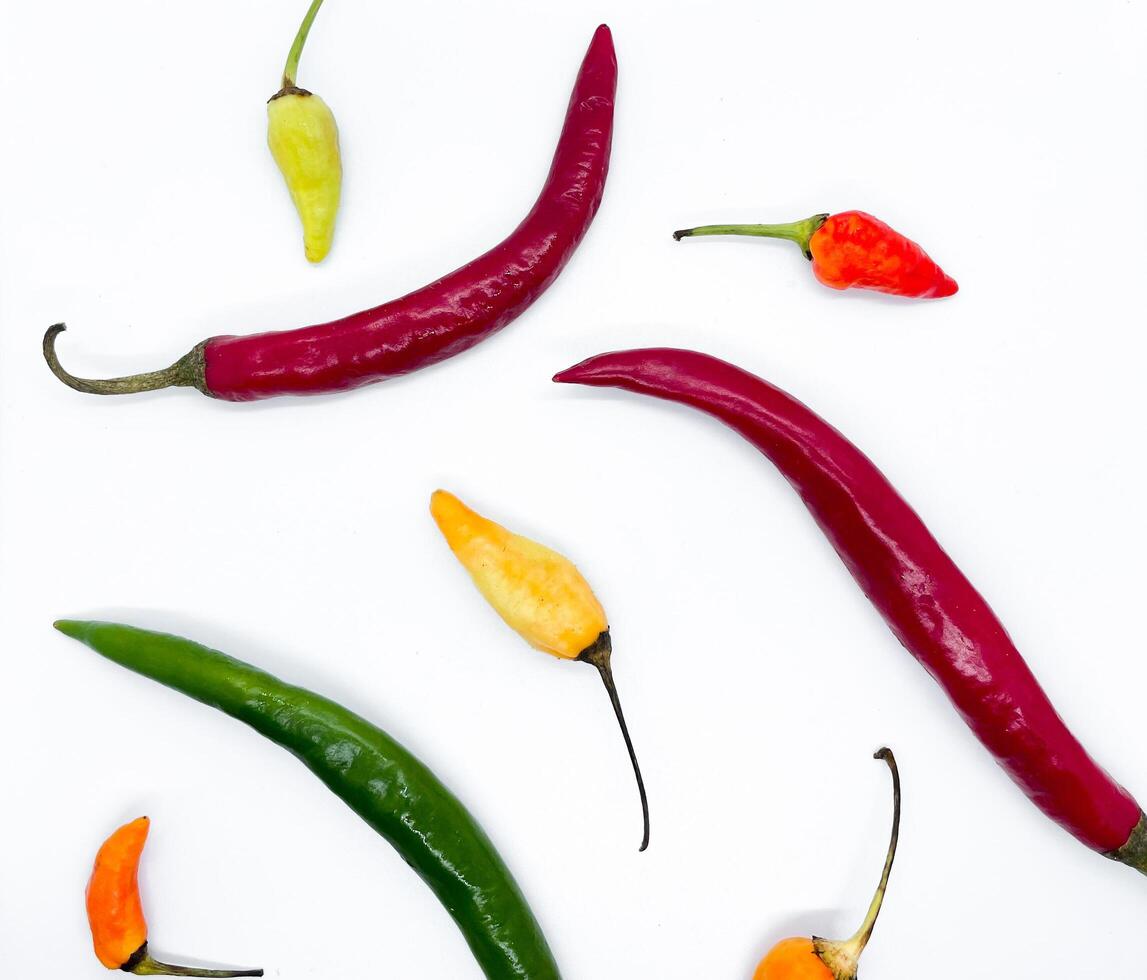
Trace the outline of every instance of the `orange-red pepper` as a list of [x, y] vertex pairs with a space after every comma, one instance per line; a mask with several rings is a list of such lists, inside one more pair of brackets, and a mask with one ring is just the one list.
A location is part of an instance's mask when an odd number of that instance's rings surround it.
[[156, 961], [148, 954], [147, 927], [138, 886], [138, 868], [150, 827], [148, 817], [141, 817], [121, 827], [108, 838], [98, 851], [86, 892], [86, 906], [96, 956], [105, 967], [144, 976], [166, 975], [214, 978], [263, 977], [262, 969], [238, 971], [211, 970], [169, 965]]
[[674, 232], [674, 239], [707, 235], [741, 235], [787, 239], [796, 242], [812, 264], [813, 273], [820, 282], [834, 289], [861, 288], [912, 298], [943, 298], [957, 293], [958, 286], [920, 246], [871, 215], [861, 211], [847, 211], [835, 215], [819, 214], [802, 221], [785, 224], [710, 225]]

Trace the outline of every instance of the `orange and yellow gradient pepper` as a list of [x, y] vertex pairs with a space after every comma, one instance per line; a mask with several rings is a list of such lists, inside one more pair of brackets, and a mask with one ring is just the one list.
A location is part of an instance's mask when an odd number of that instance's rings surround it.
[[536, 649], [562, 659], [587, 662], [599, 670], [618, 720], [635, 774], [643, 812], [643, 837], [640, 850], [645, 850], [649, 840], [649, 816], [645, 788], [612, 675], [610, 631], [605, 611], [583, 576], [569, 559], [543, 545], [515, 533], [478, 514], [449, 492], [440, 489], [431, 496], [430, 511], [450, 547], [487, 601], [510, 627]]

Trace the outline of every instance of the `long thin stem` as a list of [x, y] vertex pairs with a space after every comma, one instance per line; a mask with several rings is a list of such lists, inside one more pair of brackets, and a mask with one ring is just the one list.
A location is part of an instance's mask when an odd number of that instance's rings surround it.
[[171, 965], [153, 959], [147, 952], [147, 944], [145, 944], [132, 960], [121, 969], [138, 976], [175, 976], [209, 978], [263, 977], [264, 973], [263, 969], [235, 970], [215, 970]]
[[874, 758], [884, 760], [890, 768], [893, 782], [893, 822], [891, 836], [881, 877], [867, 913], [860, 927], [847, 942], [856, 945], [857, 956], [868, 943], [880, 911], [887, 888], [898, 844], [901, 806], [901, 794], [898, 768], [892, 751], [888, 747], [883, 747], [874, 754]]
[[611, 668], [611, 656], [612, 648], [609, 632], [602, 633], [594, 644], [581, 654], [578, 658], [596, 667], [603, 681], [619, 724], [635, 775], [643, 814], [643, 836], [639, 851], [644, 851], [648, 848], [650, 833], [650, 823], [648, 802], [643, 779], [630, 734], [624, 716]]
[[874, 758], [885, 761], [891, 772], [893, 784], [893, 819], [891, 836], [881, 877], [867, 913], [859, 928], [847, 941], [832, 941], [814, 938], [814, 947], [818, 955], [838, 980], [854, 980], [860, 956], [870, 939], [885, 896], [898, 844], [901, 807], [901, 796], [899, 772], [893, 753], [889, 748], [883, 747], [874, 754]]
[[774, 238], [789, 240], [797, 243], [807, 258], [812, 258], [809, 246], [812, 235], [822, 226], [829, 216], [826, 212], [800, 221], [781, 224], [716, 224], [675, 231], [672, 236], [678, 241], [687, 237], [719, 235], [735, 235]]
[[209, 395], [205, 381], [204, 350], [205, 342], [198, 345], [186, 355], [170, 366], [161, 370], [109, 379], [87, 379], [74, 376], [62, 367], [55, 350], [56, 337], [66, 329], [65, 324], [59, 323], [48, 328], [43, 340], [43, 355], [49, 367], [58, 379], [75, 390], [86, 393], [105, 395], [129, 394], [163, 389], [168, 387], [191, 386]]
[[309, 32], [323, 0], [313, 0], [300, 26], [292, 44], [285, 64], [282, 83], [284, 89], [295, 87], [295, 81], [303, 48], [307, 39]]

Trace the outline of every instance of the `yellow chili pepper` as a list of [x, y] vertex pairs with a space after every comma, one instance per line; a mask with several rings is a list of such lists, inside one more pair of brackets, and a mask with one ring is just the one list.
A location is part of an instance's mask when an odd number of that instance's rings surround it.
[[285, 180], [303, 226], [306, 259], [314, 263], [321, 262], [330, 251], [341, 192], [342, 171], [337, 128], [332, 112], [320, 97], [296, 85], [295, 79], [302, 50], [311, 26], [323, 0], [313, 0], [295, 38], [285, 65], [281, 89], [268, 101], [268, 146]]
[[543, 545], [516, 534], [476, 513], [447, 491], [437, 490], [431, 497], [431, 513], [454, 554], [470, 574], [477, 587], [503, 620], [534, 648], [566, 660], [579, 660], [593, 665], [602, 677], [622, 732], [636, 778], [643, 814], [643, 837], [640, 850], [645, 850], [649, 840], [649, 816], [645, 787], [617, 693], [611, 669], [611, 639], [605, 611], [581, 573], [566, 557]]

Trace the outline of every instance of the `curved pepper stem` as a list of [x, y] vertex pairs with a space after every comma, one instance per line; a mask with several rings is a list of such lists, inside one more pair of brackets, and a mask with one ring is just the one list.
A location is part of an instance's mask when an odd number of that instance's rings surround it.
[[264, 973], [263, 969], [237, 970], [213, 970], [179, 966], [167, 964], [155, 960], [147, 953], [147, 943], [144, 944], [134, 956], [119, 969], [138, 976], [175, 976], [209, 978], [263, 977]]
[[825, 212], [800, 221], [784, 224], [745, 224], [709, 225], [675, 231], [672, 236], [679, 242], [681, 238], [712, 235], [735, 235], [784, 239], [796, 242], [807, 259], [813, 260], [809, 245], [812, 235], [823, 225], [830, 215]]
[[282, 83], [282, 90], [286, 92], [296, 87], [295, 80], [302, 51], [317, 13], [324, 0], [313, 0], [300, 26], [290, 49], [284, 68]]
[[900, 782], [897, 764], [890, 748], [883, 747], [874, 754], [874, 758], [884, 760], [890, 768], [893, 784], [893, 820], [891, 837], [881, 878], [867, 913], [860, 927], [852, 937], [844, 941], [834, 941], [813, 937], [814, 950], [833, 974], [835, 980], [855, 980], [860, 956], [871, 936], [885, 896], [898, 843], [901, 803]]
[[201, 343], [169, 367], [156, 371], [109, 379], [87, 379], [74, 376], [62, 367], [55, 351], [56, 337], [67, 329], [65, 324], [59, 323], [48, 328], [43, 340], [43, 355], [49, 367], [59, 380], [75, 390], [86, 393], [105, 395], [130, 394], [182, 386], [194, 387], [205, 394], [210, 394], [206, 386], [204, 356], [205, 342]]
[[610, 635], [607, 630], [599, 636], [597, 641], [579, 655], [577, 659], [592, 665], [599, 671], [617, 718], [626, 746], [634, 772], [641, 802], [643, 818], [643, 836], [639, 851], [645, 851], [649, 845], [650, 830], [649, 809], [645, 787], [635, 751], [622, 710], [611, 668], [612, 645]]

